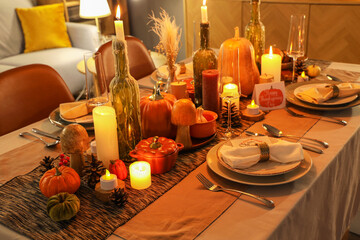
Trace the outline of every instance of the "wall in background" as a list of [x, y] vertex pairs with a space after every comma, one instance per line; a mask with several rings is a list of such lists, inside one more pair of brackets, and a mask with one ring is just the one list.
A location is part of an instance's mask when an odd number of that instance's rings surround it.
[[182, 34], [181, 39], [182, 45], [179, 52], [178, 56], [178, 60], [183, 60], [186, 56], [185, 34], [184, 9], [184, 5], [183, 0], [127, 0], [127, 4], [129, 16], [130, 28], [130, 34], [142, 40], [148, 49], [154, 51], [154, 47], [158, 44], [159, 39], [153, 32], [149, 32], [152, 25], [151, 22], [148, 26], [149, 19], [148, 16], [153, 11], [156, 17], [159, 17], [159, 12], [162, 7], [170, 16], [174, 16], [176, 20], [176, 24], [182, 29]]

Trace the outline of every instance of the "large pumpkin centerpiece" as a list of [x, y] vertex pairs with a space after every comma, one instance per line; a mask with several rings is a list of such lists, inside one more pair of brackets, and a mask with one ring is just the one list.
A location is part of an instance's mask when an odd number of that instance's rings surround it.
[[46, 172], [45, 173], [40, 180], [39, 187], [41, 191], [46, 197], [50, 197], [61, 192], [67, 192], [71, 194], [76, 192], [80, 186], [80, 178], [76, 171], [70, 167], [64, 166], [56, 167]]
[[141, 116], [142, 132], [143, 138], [147, 138], [155, 136], [159, 136], [169, 138], [175, 137], [176, 132], [176, 128], [171, 122], [171, 114], [172, 108], [177, 98], [174, 95], [166, 93], [160, 93], [160, 89], [156, 86], [155, 86], [153, 94], [145, 97], [142, 97], [140, 101], [140, 108]]
[[[222, 43], [220, 48], [218, 62], [219, 70], [222, 76], [233, 76], [233, 73], [239, 71], [240, 73], [241, 94], [246, 95], [252, 94], [253, 90], [255, 84], [259, 83], [260, 74], [255, 62], [255, 58], [254, 49], [250, 41], [244, 38], [239, 38], [239, 29], [237, 26], [235, 29], [235, 34], [234, 38], [229, 39]], [[239, 59], [239, 70], [237, 66], [232, 66], [232, 61], [237, 58]]]

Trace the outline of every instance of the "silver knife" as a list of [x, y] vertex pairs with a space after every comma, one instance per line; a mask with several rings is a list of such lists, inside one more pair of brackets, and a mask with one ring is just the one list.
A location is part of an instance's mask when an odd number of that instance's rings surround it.
[[[310, 146], [306, 144], [301, 143], [301, 144], [303, 148], [304, 149], [315, 152], [316, 153], [323, 154], [323, 150], [312, 146]], [[266, 136], [266, 135], [259, 133], [255, 133], [250, 131], [246, 131], [244, 132], [248, 135], [255, 136]]]
[[43, 131], [36, 128], [32, 128], [32, 130], [33, 132], [43, 136], [45, 136], [56, 140], [60, 140], [60, 137], [49, 133]]
[[334, 76], [326, 74], [326, 76], [329, 80], [341, 82], [343, 81], [338, 78]]

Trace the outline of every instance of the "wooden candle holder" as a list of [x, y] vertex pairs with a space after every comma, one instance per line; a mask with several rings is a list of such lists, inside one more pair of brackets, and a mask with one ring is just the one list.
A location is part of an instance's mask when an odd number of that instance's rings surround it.
[[[95, 187], [95, 194], [96, 198], [105, 203], [110, 203], [110, 196], [113, 190], [102, 190], [100, 186], [100, 182], [98, 182]], [[125, 182], [121, 180], [118, 179], [118, 183], [117, 188], [120, 188], [125, 189]]]
[[265, 113], [261, 110], [259, 110], [259, 114], [255, 115], [252, 115], [248, 114], [247, 110], [243, 110], [242, 113], [242, 117], [241, 115], [242, 119], [243, 119], [251, 121], [260, 121], [264, 119]]

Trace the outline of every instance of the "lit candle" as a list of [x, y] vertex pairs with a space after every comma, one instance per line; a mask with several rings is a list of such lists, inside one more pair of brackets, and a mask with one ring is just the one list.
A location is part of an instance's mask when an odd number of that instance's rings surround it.
[[124, 41], [125, 38], [124, 35], [123, 21], [121, 20], [120, 19], [121, 14], [120, 11], [120, 7], [118, 4], [116, 14], [116, 19], [118, 19], [114, 21], [115, 25], [116, 39], [119, 41]]
[[219, 111], [219, 98], [217, 97], [219, 94], [218, 85], [218, 81], [219, 71], [215, 69], [210, 69], [212, 70], [204, 70], [202, 73], [202, 94], [203, 92], [202, 101], [203, 107], [205, 110], [209, 110], [218, 113]]
[[207, 8], [206, 4], [206, 0], [203, 0], [203, 6], [201, 6], [201, 15], [202, 23], [207, 23], [208, 21]]
[[150, 165], [148, 162], [142, 161], [138, 161], [133, 163], [129, 166], [130, 178], [131, 187], [135, 189], [143, 189], [148, 188], [151, 184], [151, 170]]
[[281, 56], [278, 54], [273, 54], [272, 47], [271, 45], [270, 47], [269, 54], [263, 54], [261, 58], [261, 74], [272, 74], [274, 77], [274, 82], [280, 82], [281, 80]]
[[101, 106], [93, 108], [93, 115], [94, 127], [96, 143], [96, 148], [98, 160], [102, 161], [105, 168], [109, 167], [110, 160], [114, 160], [119, 159], [118, 146], [117, 131], [117, 127], [116, 116], [114, 108], [107, 106]]
[[298, 82], [304, 82], [309, 80], [309, 77], [305, 75], [305, 74], [304, 70], [301, 74], [301, 76], [298, 76], [297, 81]]
[[110, 173], [106, 168], [106, 174], [102, 176], [101, 175], [100, 182], [100, 186], [102, 190], [107, 190], [105, 191], [112, 190], [117, 187], [117, 176], [114, 174], [110, 174]]
[[177, 99], [188, 98], [187, 91], [187, 83], [182, 81], [176, 81], [171, 83], [171, 94], [175, 95], [175, 96]]
[[[233, 104], [234, 102], [236, 106], [239, 111], [240, 100], [239, 102], [240, 95], [238, 91], [238, 87], [236, 84], [232, 83], [228, 83], [223, 86], [223, 91], [221, 95], [222, 98], [230, 97], [232, 98], [231, 100]], [[226, 106], [225, 105], [226, 100], [224, 99], [223, 98], [222, 106]]]
[[258, 115], [259, 113], [259, 106], [255, 104], [254, 99], [253, 101], [252, 99], [251, 104], [247, 105], [247, 113], [250, 115]]

